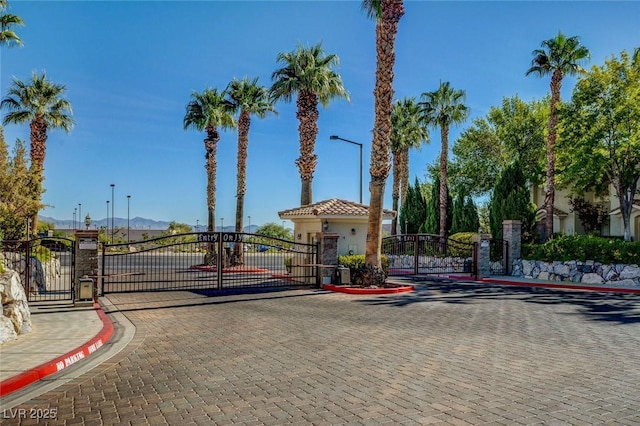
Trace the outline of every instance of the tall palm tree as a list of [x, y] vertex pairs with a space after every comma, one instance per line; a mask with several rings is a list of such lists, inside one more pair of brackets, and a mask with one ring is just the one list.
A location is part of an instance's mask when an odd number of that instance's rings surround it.
[[287, 102], [291, 101], [294, 94], [297, 94], [297, 117], [299, 121], [300, 156], [296, 161], [301, 177], [301, 205], [307, 205], [312, 203], [312, 182], [317, 160], [315, 152], [315, 142], [318, 131], [317, 123], [319, 115], [318, 110], [318, 102], [325, 108], [332, 99], [341, 98], [349, 100], [349, 96], [344, 86], [340, 75], [331, 68], [339, 64], [339, 58], [336, 54], [325, 55], [320, 43], [314, 46], [306, 48], [301, 45], [291, 52], [277, 54], [277, 62], [284, 66], [272, 73], [273, 84], [270, 90], [270, 96], [273, 102], [283, 100]]
[[441, 135], [439, 210], [440, 210], [439, 233], [442, 245], [446, 237], [447, 221], [447, 204], [448, 200], [447, 179], [448, 151], [448, 139], [450, 126], [453, 124], [459, 124], [465, 121], [469, 113], [469, 108], [463, 103], [465, 99], [465, 90], [456, 90], [451, 87], [449, 82], [441, 82], [439, 87], [436, 91], [423, 93], [421, 96], [422, 101], [420, 103], [423, 120], [428, 125], [435, 127], [440, 127]]
[[[68, 133], [72, 129], [74, 122], [72, 118], [72, 107], [70, 102], [63, 97], [66, 90], [65, 86], [47, 80], [44, 72], [40, 73], [34, 72], [30, 80], [26, 82], [14, 78], [5, 98], [0, 103], [0, 109], [8, 111], [3, 120], [3, 125], [29, 123], [30, 127], [30, 169], [35, 181], [36, 200], [39, 204], [41, 200], [45, 156], [46, 150], [47, 133], [49, 129], [62, 129]], [[32, 229], [37, 231], [37, 213], [32, 220]]]
[[[420, 108], [415, 98], [405, 98], [395, 102], [393, 106], [391, 121], [392, 125], [391, 134], [391, 151], [393, 158], [393, 187], [392, 196], [393, 210], [398, 212], [399, 206], [399, 198], [403, 201], [406, 199], [406, 195], [409, 184], [409, 152], [410, 148], [420, 148], [421, 144], [429, 141], [429, 134], [428, 129], [421, 119]], [[396, 235], [397, 220], [397, 216], [392, 220], [391, 233]]]
[[[208, 217], [207, 232], [215, 232], [216, 177], [217, 165], [216, 159], [217, 145], [220, 139], [219, 128], [223, 129], [235, 127], [235, 121], [233, 117], [234, 106], [225, 99], [225, 93], [213, 88], [207, 88], [202, 92], [192, 92], [191, 101], [187, 104], [186, 111], [183, 121], [183, 126], [185, 130], [192, 128], [207, 132], [204, 140], [207, 178], [207, 197]], [[205, 256], [205, 264], [212, 264], [214, 252], [212, 245]]]
[[0, 0], [0, 45], [6, 45], [7, 47], [16, 46], [22, 46], [22, 41], [12, 28], [16, 26], [24, 26], [24, 22], [20, 17], [6, 12], [9, 6], [7, 0]]
[[371, 272], [365, 275], [366, 284], [381, 284], [380, 279], [384, 280], [384, 274], [380, 274], [381, 266], [382, 220], [385, 186], [390, 168], [391, 123], [393, 94], [393, 69], [395, 62], [395, 40], [400, 20], [404, 14], [403, 0], [363, 0], [361, 4], [362, 9], [368, 17], [376, 20], [376, 46], [377, 56], [376, 79], [374, 92], [375, 112], [370, 170], [371, 181], [370, 186], [370, 198], [365, 257], [365, 266]]
[[[239, 114], [238, 123], [237, 174], [237, 198], [235, 224], [235, 232], [243, 232], [244, 202], [244, 196], [246, 192], [246, 173], [247, 153], [249, 141], [249, 133], [252, 113], [262, 119], [270, 112], [275, 113], [274, 104], [270, 101], [268, 89], [258, 84], [258, 77], [251, 80], [245, 77], [241, 80], [235, 79], [230, 83], [226, 90], [228, 100]], [[232, 264], [243, 264], [243, 244], [234, 244], [234, 257]]]
[[550, 90], [551, 90], [550, 111], [546, 152], [547, 156], [547, 163], [544, 206], [546, 214], [545, 223], [545, 239], [551, 238], [553, 234], [553, 219], [555, 195], [555, 159], [556, 125], [558, 119], [557, 112], [560, 102], [560, 94], [563, 77], [567, 75], [574, 75], [585, 71], [579, 64], [590, 58], [590, 52], [586, 47], [582, 46], [577, 36], [567, 37], [559, 31], [556, 37], [542, 42], [541, 49], [537, 49], [532, 52], [533, 58], [530, 66], [525, 75], [536, 74], [542, 76], [551, 75]]

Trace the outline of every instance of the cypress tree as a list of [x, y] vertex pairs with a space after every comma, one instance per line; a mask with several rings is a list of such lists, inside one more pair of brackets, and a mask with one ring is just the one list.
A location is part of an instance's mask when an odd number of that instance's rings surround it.
[[530, 200], [530, 194], [526, 179], [518, 162], [514, 162], [506, 167], [502, 172], [495, 186], [489, 205], [489, 215], [490, 227], [492, 238], [500, 240], [503, 238], [502, 227], [503, 220], [518, 220], [522, 221], [523, 234], [528, 233], [533, 227], [535, 220], [535, 210]]
[[453, 207], [451, 234], [455, 234], [461, 232], [477, 232], [479, 226], [479, 218], [477, 210], [470, 196], [466, 196], [462, 193], [459, 193], [456, 197]]
[[[427, 206], [427, 211], [425, 224], [421, 232], [437, 235], [439, 234], [439, 223], [440, 217], [439, 208], [440, 180], [439, 176], [436, 176], [432, 185], [431, 197]], [[452, 227], [453, 213], [453, 203], [451, 195], [449, 193], [447, 203], [447, 227], [446, 234], [449, 235]]]
[[400, 218], [400, 226], [402, 233], [416, 233], [421, 232], [420, 229], [424, 223], [426, 218], [426, 202], [423, 196], [420, 188], [420, 184], [417, 178], [416, 179], [414, 185], [407, 188], [407, 193], [401, 209]]

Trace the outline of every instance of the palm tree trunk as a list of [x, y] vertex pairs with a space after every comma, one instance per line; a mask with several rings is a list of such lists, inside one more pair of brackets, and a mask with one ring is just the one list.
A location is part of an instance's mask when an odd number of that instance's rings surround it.
[[[399, 213], [399, 208], [402, 208], [399, 205], [400, 185], [401, 179], [401, 160], [400, 155], [401, 155], [399, 150], [392, 150], [393, 165], [392, 172], [393, 176], [392, 199], [392, 209]], [[392, 219], [391, 230], [391, 235], [396, 235], [397, 231], [398, 215]]]
[[301, 205], [307, 205], [312, 203], [312, 186], [313, 176], [317, 163], [317, 156], [315, 153], [315, 142], [318, 132], [317, 122], [319, 115], [317, 106], [318, 104], [318, 98], [316, 94], [307, 90], [301, 90], [297, 99], [297, 117], [299, 121], [300, 156], [295, 162], [299, 169], [301, 180]]
[[[44, 163], [46, 150], [47, 132], [47, 123], [41, 115], [37, 115], [30, 123], [30, 159], [31, 163], [30, 168], [34, 181], [34, 198], [38, 205], [41, 205], [42, 185], [44, 178], [43, 174], [44, 170]], [[38, 215], [36, 211], [31, 220], [31, 231], [32, 235], [37, 235]], [[26, 236], [30, 237], [31, 235]]]
[[[375, 103], [375, 115], [374, 132], [371, 155], [370, 176], [371, 174], [369, 212], [366, 244], [365, 265], [374, 272], [381, 270], [381, 251], [383, 202], [385, 186], [390, 167], [389, 160], [393, 87], [393, 68], [395, 61], [395, 53], [394, 49], [399, 20], [404, 14], [403, 0], [381, 0], [382, 15], [376, 24], [376, 41], [377, 59], [376, 82], [374, 93]], [[369, 285], [377, 285], [382, 283], [364, 282]], [[373, 273], [368, 275], [372, 279], [378, 275]]]
[[[244, 200], [244, 196], [246, 192], [246, 168], [248, 144], [248, 136], [250, 125], [250, 114], [246, 111], [241, 111], [238, 122], [238, 142], [237, 165], [237, 192], [235, 224], [235, 232], [239, 233], [243, 232]], [[244, 264], [243, 253], [243, 243], [234, 243], [234, 255], [231, 262], [232, 266]]]
[[447, 203], [448, 199], [447, 186], [447, 176], [448, 154], [448, 137], [449, 129], [447, 125], [443, 124], [441, 128], [441, 132], [442, 148], [440, 158], [440, 183], [439, 206], [440, 215], [439, 222], [439, 234], [441, 247], [444, 247], [447, 230]]
[[[207, 197], [208, 219], [208, 224], [207, 228], [208, 232], [215, 232], [215, 215], [216, 193], [216, 175], [217, 165], [216, 161], [217, 145], [219, 138], [219, 133], [215, 127], [208, 126], [206, 130], [208, 136], [204, 141], [206, 154], [205, 155], [206, 160], [207, 184]], [[205, 265], [214, 265], [215, 261], [215, 242], [209, 245], [205, 259]]]
[[562, 78], [562, 72], [555, 70], [552, 76], [551, 83], [551, 95], [550, 112], [548, 128], [548, 135], [546, 151], [547, 155], [547, 164], [545, 188], [544, 208], [546, 213], [545, 222], [545, 240], [552, 238], [554, 231], [553, 223], [554, 213], [555, 191], [555, 146], [556, 136], [557, 108], [560, 102], [560, 94]]
[[409, 183], [409, 148], [403, 147], [401, 153], [401, 162], [402, 166], [401, 167], [400, 196], [401, 200], [405, 200], [408, 191]]

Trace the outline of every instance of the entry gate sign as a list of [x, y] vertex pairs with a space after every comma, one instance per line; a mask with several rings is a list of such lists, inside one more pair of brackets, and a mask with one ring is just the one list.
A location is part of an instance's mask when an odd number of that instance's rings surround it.
[[220, 239], [220, 234], [222, 234], [222, 242], [243, 242], [243, 234], [239, 233], [223, 233], [217, 232], [215, 233], [202, 233], [198, 234], [198, 242], [218, 242]]

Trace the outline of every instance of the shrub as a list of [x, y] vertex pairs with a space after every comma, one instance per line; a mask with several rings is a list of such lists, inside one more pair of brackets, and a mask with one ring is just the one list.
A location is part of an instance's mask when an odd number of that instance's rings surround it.
[[[339, 256], [338, 260], [339, 264], [350, 269], [350, 275], [352, 283], [358, 283], [362, 278], [363, 273], [363, 269], [365, 265], [365, 257], [364, 253], [359, 255], [355, 255]], [[388, 257], [382, 254], [382, 267], [385, 277], [388, 276], [390, 263]]]
[[522, 257], [525, 259], [549, 261], [559, 261], [578, 260], [582, 261], [591, 260], [606, 264], [622, 263], [627, 264], [640, 264], [640, 242], [626, 242], [621, 240], [605, 238], [588, 235], [579, 235], [577, 236], [563, 236], [552, 239], [543, 244], [522, 244]]

